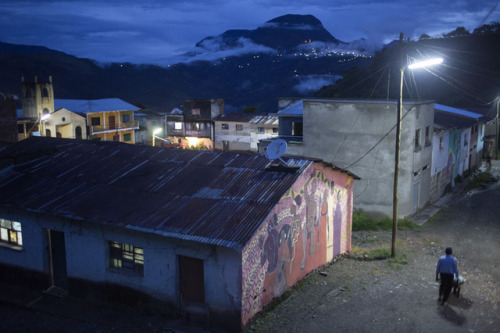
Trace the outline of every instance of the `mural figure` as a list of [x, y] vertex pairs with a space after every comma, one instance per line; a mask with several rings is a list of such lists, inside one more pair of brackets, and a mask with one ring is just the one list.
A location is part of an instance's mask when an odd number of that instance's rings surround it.
[[265, 240], [262, 254], [261, 259], [261, 265], [264, 266], [267, 260], [268, 264], [267, 269], [267, 273], [271, 273], [276, 269], [278, 264], [279, 248], [279, 241], [280, 236], [277, 230], [278, 223], [276, 214], [273, 214], [272, 218], [268, 225], [267, 239]]
[[318, 218], [319, 216], [317, 209], [316, 199], [314, 198], [316, 190], [316, 183], [314, 177], [310, 183], [310, 191], [305, 190], [304, 195], [306, 207], [306, 220], [303, 227], [302, 234], [302, 238], [303, 256], [300, 269], [301, 267], [302, 271], [305, 268], [307, 256], [306, 251], [307, 245], [309, 240], [308, 252], [311, 257], [314, 257], [316, 246], [316, 228], [319, 224]]

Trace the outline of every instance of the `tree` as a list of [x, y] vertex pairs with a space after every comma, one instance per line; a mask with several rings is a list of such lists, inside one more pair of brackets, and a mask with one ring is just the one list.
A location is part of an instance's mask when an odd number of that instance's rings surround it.
[[257, 107], [253, 106], [248, 106], [244, 108], [239, 112], [244, 113], [258, 113], [258, 111]]

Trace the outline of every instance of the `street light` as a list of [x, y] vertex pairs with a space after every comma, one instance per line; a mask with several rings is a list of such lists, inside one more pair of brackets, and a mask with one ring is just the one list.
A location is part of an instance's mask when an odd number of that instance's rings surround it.
[[[396, 133], [395, 160], [394, 182], [393, 195], [393, 219], [392, 232], [391, 255], [393, 259], [396, 255], [396, 246], [398, 214], [398, 188], [399, 166], [400, 152], [401, 130], [401, 123], [403, 103], [402, 104], [403, 94], [403, 89], [404, 73], [405, 67], [403, 62], [401, 62], [400, 75], [401, 77], [398, 104]], [[443, 58], [435, 58], [433, 59], [429, 59], [413, 63], [407, 67], [410, 69], [416, 69], [443, 63]], [[400, 37], [400, 46], [402, 43], [403, 35], [401, 32]], [[401, 51], [401, 57], [403, 54]]]
[[152, 145], [154, 148], [155, 144], [155, 134], [157, 134], [161, 132], [161, 128], [157, 128], [153, 130], [152, 137]]

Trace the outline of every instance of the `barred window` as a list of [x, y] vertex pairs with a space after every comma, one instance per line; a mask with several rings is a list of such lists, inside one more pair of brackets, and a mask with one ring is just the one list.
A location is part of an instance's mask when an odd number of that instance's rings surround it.
[[126, 244], [113, 241], [110, 241], [110, 268], [118, 270], [127, 271], [137, 273], [143, 276], [144, 262], [144, 256], [143, 249], [129, 244]]
[[20, 222], [13, 221], [5, 219], [0, 219], [0, 245], [12, 246], [17, 249], [22, 249], [23, 242], [22, 239], [22, 230]]

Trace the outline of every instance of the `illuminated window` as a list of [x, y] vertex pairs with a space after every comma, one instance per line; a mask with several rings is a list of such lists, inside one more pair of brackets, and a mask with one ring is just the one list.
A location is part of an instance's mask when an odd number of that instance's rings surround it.
[[200, 129], [200, 123], [192, 123], [192, 130], [199, 131]]
[[192, 115], [200, 115], [200, 110], [199, 108], [196, 108], [192, 109]]
[[143, 275], [144, 267], [144, 256], [143, 249], [129, 244], [120, 243], [118, 242], [110, 241], [110, 268], [126, 272], [131, 272]]
[[4, 219], [0, 219], [0, 245], [6, 245], [13, 248], [21, 250], [23, 243], [22, 238], [22, 233], [21, 224], [22, 223]]
[[237, 124], [236, 127], [236, 131], [242, 131], [243, 129], [243, 125], [241, 124]]
[[221, 124], [222, 128], [222, 130], [228, 130], [229, 129], [229, 125], [227, 124], [223, 124], [225, 123]]
[[182, 122], [175, 122], [174, 125], [174, 129], [177, 130], [181, 130], [182, 128]]
[[440, 139], [439, 147], [441, 151], [444, 147], [444, 137], [441, 136]]

